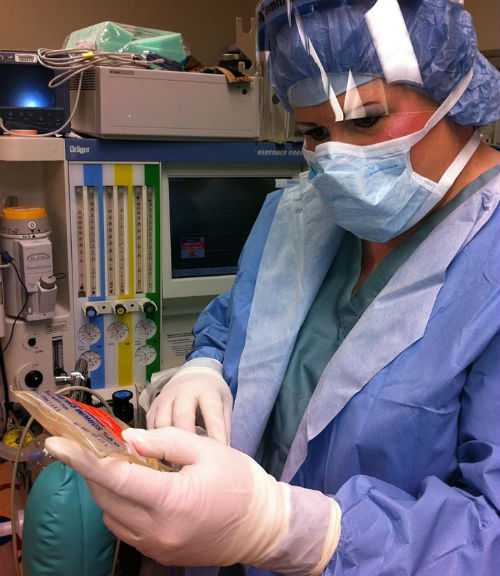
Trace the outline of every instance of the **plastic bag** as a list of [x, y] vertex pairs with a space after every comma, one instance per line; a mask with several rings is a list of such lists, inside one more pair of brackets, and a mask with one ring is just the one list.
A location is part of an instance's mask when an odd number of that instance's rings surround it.
[[73, 32], [66, 39], [64, 45], [65, 49], [80, 48], [103, 52], [114, 52], [140, 54], [140, 55], [153, 54], [181, 64], [185, 63], [189, 56], [189, 52], [186, 47], [180, 33], [116, 23], [108, 20]]

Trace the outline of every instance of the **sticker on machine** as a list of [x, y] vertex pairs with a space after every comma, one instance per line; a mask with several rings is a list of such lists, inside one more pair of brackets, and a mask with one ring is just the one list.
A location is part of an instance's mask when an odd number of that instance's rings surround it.
[[166, 363], [162, 368], [170, 368], [178, 366], [184, 362], [187, 355], [191, 352], [193, 344], [193, 339], [192, 330], [196, 317], [192, 315], [182, 315], [178, 316], [167, 317], [166, 324]]

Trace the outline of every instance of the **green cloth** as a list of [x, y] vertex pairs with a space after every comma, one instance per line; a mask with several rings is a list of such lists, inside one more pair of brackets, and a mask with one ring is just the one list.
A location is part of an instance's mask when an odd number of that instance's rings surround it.
[[267, 471], [276, 478], [280, 477], [290, 448], [301, 420], [317, 384], [327, 364], [366, 309], [386, 285], [395, 273], [440, 222], [463, 202], [500, 172], [500, 167], [496, 167], [482, 175], [466, 187], [454, 198], [440, 209], [427, 217], [412, 235], [386, 256], [362, 286], [353, 294], [360, 275], [362, 259], [362, 241], [350, 233], [345, 233], [338, 251], [298, 334], [282, 385], [257, 454], [257, 459]]
[[183, 37], [181, 33], [117, 23], [110, 21], [105, 21], [71, 32], [65, 41], [64, 47], [67, 49], [84, 47], [99, 52], [117, 52], [144, 55], [150, 52], [161, 57], [183, 64], [189, 56], [184, 45]]

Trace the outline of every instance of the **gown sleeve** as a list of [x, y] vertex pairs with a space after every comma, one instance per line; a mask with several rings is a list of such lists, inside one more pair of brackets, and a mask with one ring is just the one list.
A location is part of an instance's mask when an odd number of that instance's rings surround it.
[[195, 324], [193, 330], [194, 339], [193, 350], [186, 359], [189, 360], [200, 357], [211, 358], [223, 363], [224, 355], [228, 337], [229, 329], [229, 313], [231, 297], [231, 291], [222, 294], [210, 302], [208, 306], [203, 310]]

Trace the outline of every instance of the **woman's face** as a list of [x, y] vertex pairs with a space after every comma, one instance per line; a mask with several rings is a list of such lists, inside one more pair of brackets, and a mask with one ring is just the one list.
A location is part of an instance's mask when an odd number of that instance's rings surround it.
[[380, 79], [358, 87], [355, 98], [342, 94], [338, 99], [347, 119], [341, 122], [336, 122], [334, 112], [329, 102], [314, 106], [295, 109], [295, 118], [298, 130], [304, 137], [305, 148], [313, 151], [317, 145], [329, 141], [334, 141], [358, 145], [368, 145], [400, 137], [421, 129], [437, 107], [430, 99], [406, 86], [389, 86]]
[[[364, 146], [398, 138], [420, 130], [439, 106], [424, 95], [406, 86], [385, 84], [382, 80], [376, 80], [359, 87], [355, 96], [345, 94], [337, 97], [347, 119], [337, 123], [331, 104], [328, 102], [315, 106], [296, 108], [294, 112], [298, 132], [303, 135], [305, 148], [312, 151], [321, 143], [332, 141]], [[472, 128], [461, 126], [446, 118], [441, 121], [420, 141], [412, 147], [410, 156], [413, 169], [420, 174], [437, 182], [462, 148], [472, 133]]]

